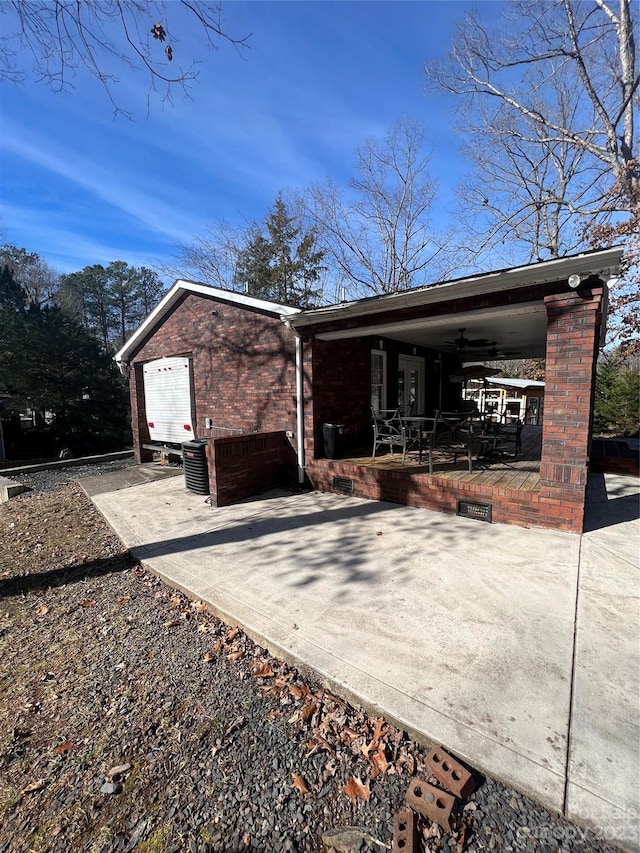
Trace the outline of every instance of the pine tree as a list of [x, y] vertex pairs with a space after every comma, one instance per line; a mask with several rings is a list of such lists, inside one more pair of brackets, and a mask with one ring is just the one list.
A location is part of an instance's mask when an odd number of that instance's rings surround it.
[[295, 307], [306, 308], [315, 307], [320, 297], [319, 281], [322, 270], [323, 252], [316, 248], [316, 233], [312, 230], [304, 232], [296, 217], [289, 213], [280, 193], [265, 220], [265, 233], [256, 230], [239, 254], [234, 276], [234, 284], [244, 286], [251, 295]]

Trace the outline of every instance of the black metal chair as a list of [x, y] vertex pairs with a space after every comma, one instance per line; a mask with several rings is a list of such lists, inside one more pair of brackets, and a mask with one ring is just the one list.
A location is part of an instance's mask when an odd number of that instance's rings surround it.
[[473, 471], [472, 457], [480, 445], [479, 439], [475, 436], [471, 419], [468, 413], [462, 412], [436, 412], [433, 428], [429, 434], [428, 446], [429, 466], [429, 473], [433, 474], [433, 461], [435, 453], [453, 456], [455, 466], [458, 456], [467, 455], [469, 474]]
[[398, 409], [372, 410], [374, 438], [372, 460], [375, 459], [377, 448], [380, 446], [387, 446], [393, 455], [395, 446], [402, 449], [402, 462], [404, 463], [406, 455], [407, 443], [407, 433]]

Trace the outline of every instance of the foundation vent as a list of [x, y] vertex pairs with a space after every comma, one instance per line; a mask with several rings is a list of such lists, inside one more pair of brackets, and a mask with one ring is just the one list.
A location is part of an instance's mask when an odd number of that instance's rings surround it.
[[333, 489], [336, 491], [347, 494], [354, 494], [354, 484], [352, 479], [350, 478], [335, 476], [333, 479]]
[[463, 517], [487, 522], [491, 523], [492, 519], [492, 505], [479, 503], [466, 500], [458, 500], [457, 505], [457, 515]]

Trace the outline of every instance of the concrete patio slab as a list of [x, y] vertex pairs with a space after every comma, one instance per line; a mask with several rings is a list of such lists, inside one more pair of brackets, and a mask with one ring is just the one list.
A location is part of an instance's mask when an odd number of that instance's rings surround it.
[[640, 547], [638, 512], [640, 504], [640, 481], [636, 478], [608, 474], [592, 478], [588, 519], [591, 530], [582, 536], [576, 641], [575, 667], [567, 794], [567, 813], [570, 818], [604, 828], [613, 837], [631, 848], [640, 835], [639, 801], [640, 793], [640, 577], [638, 572]]
[[[628, 519], [629, 531], [620, 539], [623, 558], [607, 559], [619, 538], [613, 523], [594, 529], [592, 539], [558, 532], [489, 524], [427, 511], [337, 495], [272, 493], [229, 507], [213, 509], [175, 478], [93, 495], [92, 500], [133, 554], [167, 581], [204, 600], [226, 620], [244, 627], [253, 638], [276, 654], [313, 670], [334, 690], [386, 715], [419, 738], [444, 745], [479, 769], [510, 784], [559, 812], [569, 807], [571, 817], [619, 837], [611, 821], [637, 819], [640, 797], [632, 785], [640, 755], [633, 740], [638, 710], [631, 707], [638, 679], [632, 638], [640, 636], [632, 595], [634, 570], [628, 560], [628, 535], [638, 537], [638, 520]], [[610, 630], [611, 611], [623, 606], [626, 627]], [[599, 719], [615, 703], [620, 718]], [[603, 741], [612, 762], [599, 761]], [[626, 830], [620, 838], [632, 848], [634, 840]], [[591, 556], [583, 568], [585, 547]]]

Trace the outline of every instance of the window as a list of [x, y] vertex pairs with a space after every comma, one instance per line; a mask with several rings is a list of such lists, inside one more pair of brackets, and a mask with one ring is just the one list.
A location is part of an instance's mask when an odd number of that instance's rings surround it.
[[387, 398], [386, 391], [386, 352], [379, 350], [371, 350], [371, 405], [375, 412], [386, 407], [386, 402]]

